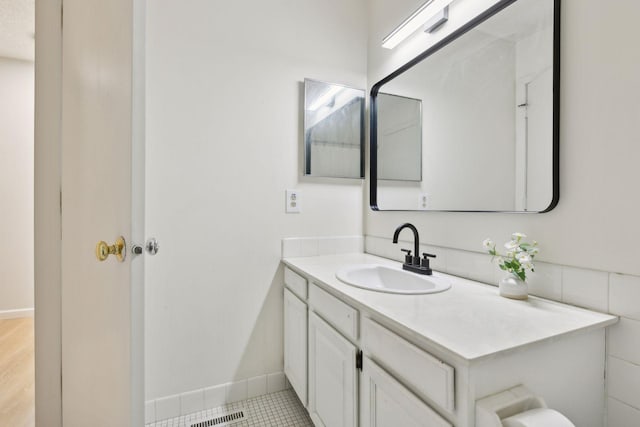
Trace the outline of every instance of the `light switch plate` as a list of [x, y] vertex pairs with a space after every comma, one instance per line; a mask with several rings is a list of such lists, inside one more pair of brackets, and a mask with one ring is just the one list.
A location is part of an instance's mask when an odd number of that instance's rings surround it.
[[285, 209], [286, 213], [301, 213], [301, 192], [297, 190], [287, 189], [286, 192], [286, 205]]

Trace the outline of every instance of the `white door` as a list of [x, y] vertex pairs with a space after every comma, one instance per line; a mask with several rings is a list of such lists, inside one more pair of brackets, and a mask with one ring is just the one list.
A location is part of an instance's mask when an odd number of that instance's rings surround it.
[[362, 375], [361, 400], [361, 427], [394, 427], [398, 426], [409, 427], [448, 427], [452, 425], [439, 415], [396, 380], [368, 358], [364, 358]]
[[288, 379], [303, 405], [307, 406], [307, 305], [288, 290], [284, 289], [284, 371]]
[[[62, 419], [65, 427], [86, 426], [143, 426], [143, 337], [142, 333], [143, 301], [142, 284], [139, 275], [142, 257], [131, 257], [130, 246], [133, 235], [142, 231], [142, 214], [137, 207], [140, 194], [134, 194], [134, 188], [142, 188], [136, 179], [142, 172], [136, 162], [140, 160], [141, 128], [141, 93], [137, 93], [142, 76], [139, 40], [134, 40], [140, 28], [134, 28], [134, 21], [143, 17], [142, 1], [134, 0], [64, 0], [62, 39], [62, 177], [62, 295], [61, 299], [62, 369]], [[100, 263], [95, 254], [96, 243], [103, 240], [112, 245], [118, 236], [123, 236], [128, 244], [125, 262], [119, 262], [112, 256]]]
[[334, 427], [355, 427], [357, 423], [357, 388], [356, 347], [347, 340], [314, 313], [310, 311], [309, 316], [309, 400], [308, 409], [315, 426]]

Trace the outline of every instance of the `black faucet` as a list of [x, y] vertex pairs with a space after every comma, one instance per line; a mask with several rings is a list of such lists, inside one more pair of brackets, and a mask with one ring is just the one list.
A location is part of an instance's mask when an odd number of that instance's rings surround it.
[[399, 235], [404, 228], [408, 228], [413, 232], [414, 238], [414, 254], [412, 257], [410, 249], [400, 249], [406, 253], [403, 269], [420, 274], [430, 275], [432, 274], [432, 270], [429, 265], [429, 257], [435, 258], [436, 255], [425, 253], [423, 254], [423, 258], [421, 261], [419, 254], [419, 233], [415, 226], [409, 223], [404, 223], [395, 230], [392, 243], [397, 244]]

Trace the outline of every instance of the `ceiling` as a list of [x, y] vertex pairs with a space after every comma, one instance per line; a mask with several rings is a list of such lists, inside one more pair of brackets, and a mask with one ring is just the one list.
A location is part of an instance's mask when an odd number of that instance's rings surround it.
[[35, 0], [0, 0], [0, 57], [6, 57], [32, 61], [34, 60], [34, 47], [35, 43], [34, 39], [35, 29]]

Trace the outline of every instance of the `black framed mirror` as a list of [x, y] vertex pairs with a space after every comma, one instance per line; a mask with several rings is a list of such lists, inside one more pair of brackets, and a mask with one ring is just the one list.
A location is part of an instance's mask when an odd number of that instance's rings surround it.
[[[468, 212], [507, 212], [540, 213], [552, 210], [559, 201], [559, 84], [560, 62], [560, 0], [502, 0], [374, 85], [371, 90], [370, 131], [370, 205], [373, 210], [414, 210]], [[421, 104], [421, 117], [418, 143], [390, 138], [385, 123], [392, 121], [387, 112], [393, 110], [388, 102], [411, 98]], [[396, 179], [389, 177], [388, 170], [408, 168], [420, 164], [419, 179]], [[412, 162], [395, 160], [413, 158]]]

